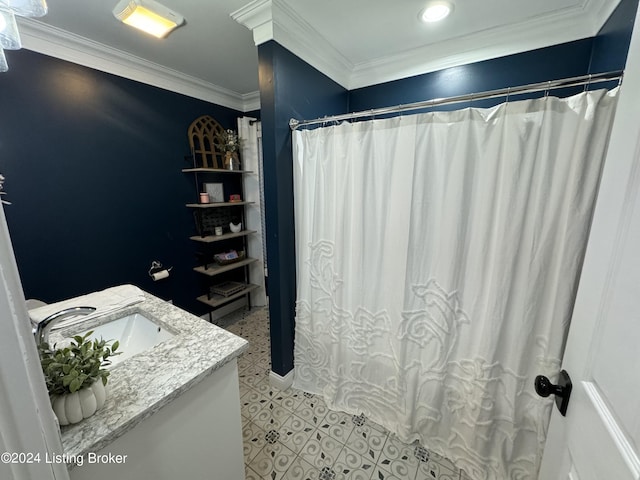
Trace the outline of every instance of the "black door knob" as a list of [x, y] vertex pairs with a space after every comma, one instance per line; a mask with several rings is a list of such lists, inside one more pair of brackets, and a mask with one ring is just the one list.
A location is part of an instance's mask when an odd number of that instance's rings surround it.
[[559, 375], [558, 384], [556, 385], [551, 382], [546, 376], [540, 375], [535, 378], [534, 385], [536, 393], [543, 397], [547, 397], [552, 394], [556, 396], [556, 404], [559, 409], [561, 414], [565, 416], [572, 388], [572, 384], [568, 373], [564, 370], [562, 370]]
[[561, 396], [565, 393], [562, 386], [552, 384], [550, 380], [546, 376], [540, 375], [535, 378], [535, 389], [537, 394], [543, 397], [547, 397], [552, 394]]

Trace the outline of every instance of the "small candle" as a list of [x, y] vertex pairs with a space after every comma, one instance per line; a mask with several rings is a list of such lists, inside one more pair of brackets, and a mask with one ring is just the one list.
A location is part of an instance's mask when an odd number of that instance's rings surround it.
[[207, 193], [200, 193], [200, 203], [209, 203], [209, 194]]
[[218, 236], [222, 235], [223, 234], [223, 230], [222, 227], [215, 227], [215, 235]]

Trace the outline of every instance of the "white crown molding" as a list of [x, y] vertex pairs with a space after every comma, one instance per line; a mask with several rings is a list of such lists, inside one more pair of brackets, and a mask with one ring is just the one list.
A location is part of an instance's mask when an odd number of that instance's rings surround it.
[[[482, 61], [595, 36], [598, 30], [591, 14], [580, 5], [535, 18], [527, 21], [486, 30], [466, 36], [409, 50], [397, 55], [377, 59], [373, 61], [356, 65], [351, 74], [349, 85], [350, 90], [453, 67]], [[417, 63], [416, 59], [426, 59]]]
[[399, 54], [381, 58], [355, 65], [337, 51], [327, 39], [320, 34], [281, 0], [256, 0], [231, 15], [234, 19], [254, 32], [256, 46], [269, 40], [274, 40], [348, 90], [364, 87], [453, 67], [595, 36], [621, 0], [585, 0], [574, 6], [545, 15], [538, 16], [521, 23], [498, 27], [448, 41], [408, 50]]
[[260, 91], [255, 91], [246, 94], [242, 94], [242, 104], [243, 106], [242, 111], [246, 113], [251, 111], [260, 110]]
[[244, 112], [259, 109], [259, 93], [241, 94], [129, 54], [124, 52], [32, 19], [19, 17], [18, 21], [23, 47], [33, 51], [129, 79], [202, 100]]
[[232, 18], [242, 25], [252, 30], [255, 44], [259, 45], [273, 39], [284, 47], [345, 88], [349, 85], [349, 74], [355, 66], [287, 4], [279, 0], [255, 0], [251, 3], [231, 14]]
[[[354, 65], [287, 4], [281, 0], [256, 0], [231, 14], [232, 19], [252, 30], [256, 46], [274, 40], [345, 88], [350, 90], [461, 65], [503, 56], [596, 35], [621, 0], [584, 0], [581, 4], [550, 15], [541, 16], [519, 24], [487, 30], [474, 35], [406, 51], [399, 54]], [[242, 94], [204, 81], [32, 19], [19, 17], [18, 22], [24, 48], [136, 81], [244, 112], [260, 109], [259, 91]], [[415, 59], [428, 59], [419, 63]]]
[[321, 35], [289, 6], [280, 0], [272, 0], [276, 7], [274, 19], [274, 37], [276, 41], [296, 55], [345, 88], [348, 88], [350, 75], [355, 65], [339, 52], [326, 38]]
[[254, 0], [254, 1], [231, 13], [230, 17], [238, 23], [246, 27], [253, 32], [255, 46], [259, 45], [273, 39], [273, 28], [272, 24], [273, 16], [273, 9], [272, 0]]
[[611, 15], [616, 8], [620, 4], [621, 0], [585, 0], [585, 10], [588, 12], [592, 19], [592, 27], [598, 32]]

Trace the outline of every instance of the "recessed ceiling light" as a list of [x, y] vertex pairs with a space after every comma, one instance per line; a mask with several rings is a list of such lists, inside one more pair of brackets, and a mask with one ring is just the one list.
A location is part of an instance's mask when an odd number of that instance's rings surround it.
[[422, 21], [428, 23], [437, 22], [442, 20], [448, 16], [453, 10], [453, 4], [447, 1], [443, 0], [436, 0], [431, 2], [420, 12], [419, 17]]

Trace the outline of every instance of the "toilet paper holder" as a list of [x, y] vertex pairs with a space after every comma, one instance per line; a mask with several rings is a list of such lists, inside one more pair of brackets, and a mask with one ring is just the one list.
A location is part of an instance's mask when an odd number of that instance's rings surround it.
[[155, 281], [165, 278], [169, 277], [169, 273], [174, 267], [164, 268], [161, 262], [157, 261], [152, 261], [151, 267], [148, 272], [150, 277]]

